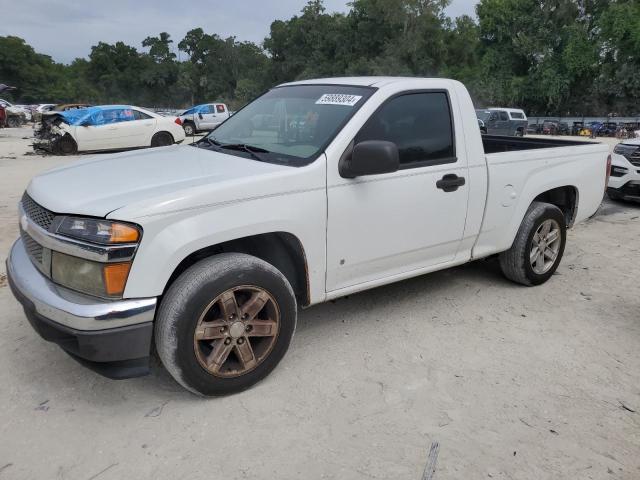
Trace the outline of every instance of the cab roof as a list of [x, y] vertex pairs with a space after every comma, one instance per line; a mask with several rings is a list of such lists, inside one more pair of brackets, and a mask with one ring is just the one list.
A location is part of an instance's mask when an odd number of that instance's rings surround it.
[[321, 84], [355, 86], [381, 87], [385, 85], [406, 81], [411, 81], [433, 79], [435, 78], [411, 77], [370, 76], [365, 76], [361, 77], [336, 77], [313, 79], [285, 83], [278, 86], [306, 85]]

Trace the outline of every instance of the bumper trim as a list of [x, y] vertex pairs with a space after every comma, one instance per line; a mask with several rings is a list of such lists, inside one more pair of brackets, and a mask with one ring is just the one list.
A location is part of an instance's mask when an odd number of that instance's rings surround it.
[[55, 284], [42, 275], [33, 264], [29, 258], [21, 239], [14, 243], [7, 260], [7, 275], [12, 288], [17, 297], [24, 297], [33, 307], [33, 311], [43, 317], [56, 323], [76, 330], [85, 331], [101, 330], [140, 324], [153, 321], [157, 302], [156, 297], [110, 301], [78, 293]]

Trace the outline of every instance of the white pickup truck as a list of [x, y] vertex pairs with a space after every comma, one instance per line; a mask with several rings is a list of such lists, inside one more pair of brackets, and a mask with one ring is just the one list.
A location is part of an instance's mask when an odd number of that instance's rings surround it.
[[470, 95], [460, 82], [442, 79], [368, 77], [313, 80], [280, 85], [255, 100], [194, 146], [175, 146], [92, 158], [39, 175], [31, 181], [19, 205], [21, 238], [14, 244], [7, 262], [9, 282], [35, 330], [88, 366], [114, 379], [147, 374], [152, 340], [165, 367], [182, 386], [201, 395], [222, 395], [246, 389], [269, 374], [285, 354], [296, 327], [297, 309], [345, 295], [497, 254], [506, 277], [523, 285], [539, 285], [551, 278], [563, 255], [568, 227], [593, 215], [602, 201], [608, 173], [608, 147], [600, 144], [481, 135]]

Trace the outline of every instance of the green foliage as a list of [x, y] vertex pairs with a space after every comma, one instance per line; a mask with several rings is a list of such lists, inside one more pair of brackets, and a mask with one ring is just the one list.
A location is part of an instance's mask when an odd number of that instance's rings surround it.
[[444, 13], [451, 0], [352, 0], [348, 14], [327, 13], [322, 0], [310, 0], [300, 13], [287, 20], [275, 20], [262, 46], [206, 32], [201, 28], [193, 28], [176, 45], [167, 32], [145, 38], [142, 51], [118, 41], [113, 45], [101, 42], [92, 48], [88, 59], [78, 59], [68, 65], [57, 64], [49, 56], [38, 54], [19, 37], [0, 37], [0, 81], [19, 87], [12, 99], [24, 102], [54, 102], [131, 103], [150, 106], [186, 106], [207, 101], [226, 101], [236, 109], [275, 84], [303, 78], [354, 75], [444, 76], [465, 82], [478, 105], [522, 106], [531, 114], [637, 114], [640, 94], [640, 2], [633, 0], [479, 0], [476, 19], [466, 16], [450, 19]]

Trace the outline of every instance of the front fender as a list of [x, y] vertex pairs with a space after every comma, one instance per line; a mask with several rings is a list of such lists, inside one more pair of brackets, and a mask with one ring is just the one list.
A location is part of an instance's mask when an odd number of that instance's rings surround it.
[[324, 294], [326, 211], [326, 194], [323, 189], [309, 191], [214, 206], [196, 208], [167, 215], [158, 215], [139, 220], [144, 230], [142, 241], [134, 260], [124, 294], [125, 298], [158, 296], [162, 294], [169, 279], [179, 263], [195, 251], [225, 242], [255, 235], [276, 232], [286, 232], [296, 237], [301, 242], [307, 258], [311, 302], [322, 301]]

